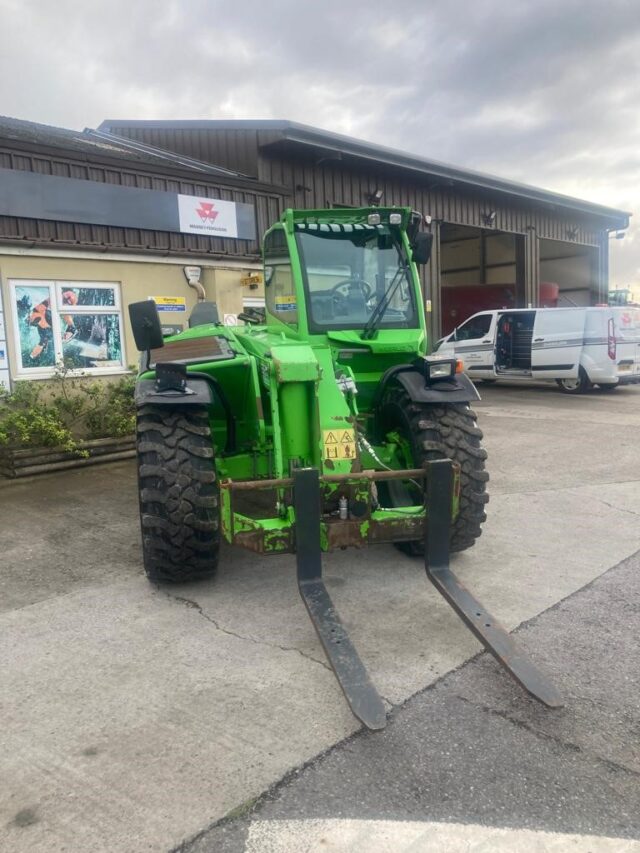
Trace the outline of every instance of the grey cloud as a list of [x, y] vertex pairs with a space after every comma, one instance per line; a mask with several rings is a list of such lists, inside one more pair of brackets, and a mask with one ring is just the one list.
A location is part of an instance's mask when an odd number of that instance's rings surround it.
[[[407, 0], [399, 7], [380, 0], [326, 0], [321, 4], [288, 0], [233, 3], [218, 0], [81, 2], [77, 0], [0, 0], [0, 112], [65, 126], [96, 126], [104, 117], [175, 118], [290, 118], [429, 156], [633, 210], [639, 207], [640, 10], [637, 0], [572, 0], [505, 3], [501, 0], [461, 0], [449, 4]], [[640, 278], [640, 237], [634, 227], [626, 239], [612, 248], [614, 276]]]

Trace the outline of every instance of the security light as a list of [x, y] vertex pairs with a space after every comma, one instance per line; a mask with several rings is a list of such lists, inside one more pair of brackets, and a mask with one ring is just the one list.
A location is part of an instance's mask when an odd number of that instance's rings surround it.
[[202, 268], [198, 266], [185, 266], [183, 270], [185, 277], [188, 283], [192, 286], [199, 284], [201, 278]]

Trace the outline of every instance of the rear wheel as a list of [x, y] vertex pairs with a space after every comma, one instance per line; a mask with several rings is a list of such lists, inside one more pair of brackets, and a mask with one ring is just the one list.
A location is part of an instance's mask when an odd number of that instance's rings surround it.
[[144, 565], [149, 580], [161, 582], [182, 582], [213, 577], [217, 567], [220, 540], [219, 517], [219, 494], [210, 429], [206, 408], [168, 409], [162, 406], [147, 405], [139, 409], [137, 430], [138, 474]]
[[[481, 445], [483, 435], [476, 423], [476, 416], [467, 403], [453, 404], [426, 404], [413, 402], [403, 388], [396, 387], [388, 390], [379, 413], [384, 434], [397, 431], [405, 448], [403, 463], [406, 467], [421, 467], [426, 461], [444, 458], [449, 458], [460, 466], [460, 491], [459, 512], [452, 524], [450, 542], [451, 551], [462, 551], [472, 546], [481, 533], [481, 525], [486, 520], [485, 505], [489, 498], [485, 488], [490, 475], [485, 469], [486, 452]], [[422, 553], [423, 542], [409, 543], [411, 553]], [[423, 493], [414, 497], [416, 504], [423, 501]]]
[[569, 379], [556, 379], [556, 382], [563, 393], [570, 394], [578, 394], [585, 393], [591, 389], [592, 385], [584, 368], [580, 367], [578, 377]]

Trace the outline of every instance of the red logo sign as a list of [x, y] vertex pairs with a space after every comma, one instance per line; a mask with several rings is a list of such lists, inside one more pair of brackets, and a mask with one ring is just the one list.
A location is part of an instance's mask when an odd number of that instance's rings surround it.
[[218, 211], [215, 210], [213, 203], [201, 201], [199, 205], [195, 210], [203, 223], [209, 222], [213, 223], [218, 215]]

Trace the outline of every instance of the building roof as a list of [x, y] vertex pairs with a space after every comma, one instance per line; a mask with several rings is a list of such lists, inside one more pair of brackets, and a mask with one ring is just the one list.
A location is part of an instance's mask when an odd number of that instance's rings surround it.
[[178, 169], [219, 177], [227, 177], [251, 180], [249, 177], [228, 169], [153, 147], [143, 143], [117, 136], [106, 131], [86, 128], [82, 131], [78, 131], [46, 125], [4, 116], [0, 116], [0, 140], [40, 147], [57, 148], [85, 157], [104, 157], [128, 161], [132, 166], [141, 165]]
[[450, 184], [462, 184], [476, 188], [517, 197], [548, 206], [566, 209], [610, 220], [612, 228], [623, 229], [628, 226], [631, 213], [492, 175], [451, 165], [387, 147], [291, 121], [279, 120], [183, 120], [171, 121], [106, 119], [97, 129], [108, 132], [117, 128], [252, 131], [265, 131], [270, 139], [261, 146], [266, 149], [282, 147], [284, 142], [290, 146], [303, 147], [376, 163], [438, 178]]

